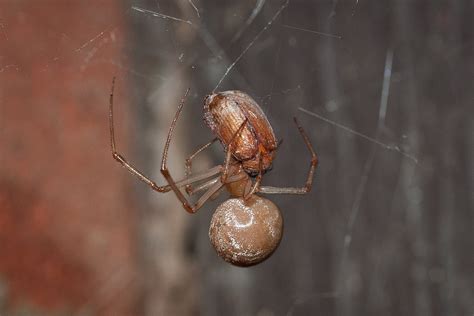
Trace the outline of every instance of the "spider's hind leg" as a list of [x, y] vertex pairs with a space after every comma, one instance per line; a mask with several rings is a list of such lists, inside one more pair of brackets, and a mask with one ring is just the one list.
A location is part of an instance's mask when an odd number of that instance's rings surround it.
[[269, 194], [306, 194], [311, 190], [315, 171], [318, 164], [318, 158], [308, 137], [304, 130], [299, 124], [296, 118], [293, 119], [299, 131], [302, 136], [307, 148], [311, 155], [311, 159], [310, 166], [307, 177], [305, 185], [302, 187], [285, 187], [281, 188], [279, 187], [263, 186], [258, 189], [258, 192]]

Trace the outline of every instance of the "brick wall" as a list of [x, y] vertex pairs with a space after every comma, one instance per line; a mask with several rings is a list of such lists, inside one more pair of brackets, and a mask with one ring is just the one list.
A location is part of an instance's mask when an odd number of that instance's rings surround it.
[[[108, 97], [112, 75], [122, 75], [116, 61], [123, 60], [122, 48], [124, 21], [117, 1], [1, 1], [0, 6], [0, 312], [7, 311], [10, 315], [24, 310], [32, 314], [43, 314], [79, 312], [120, 315], [135, 314], [139, 296], [134, 249], [136, 220], [136, 212], [131, 207], [130, 192], [121, 179], [127, 176], [113, 162], [109, 152], [107, 118]], [[128, 140], [119, 127], [120, 144], [124, 149]], [[121, 115], [120, 124], [122, 128], [128, 126], [128, 115]], [[118, 91], [117, 96], [122, 104], [127, 104], [127, 96]]]

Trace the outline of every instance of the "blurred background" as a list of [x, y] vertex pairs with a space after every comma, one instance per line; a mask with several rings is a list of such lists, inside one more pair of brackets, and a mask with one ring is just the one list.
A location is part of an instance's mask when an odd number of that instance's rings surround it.
[[[35, 1], [1, 0], [0, 5], [0, 315], [458, 315], [474, 314], [474, 110], [473, 1], [361, 1], [258, 0], [254, 1], [170, 0]], [[169, 163], [172, 174], [177, 178], [184, 176], [184, 157], [214, 137], [202, 121], [203, 98], [213, 90], [239, 89], [248, 93], [262, 106], [282, 144], [271, 172], [264, 176], [264, 184], [276, 186], [301, 186], [304, 182], [310, 158], [291, 118], [298, 117], [318, 152], [320, 161], [312, 191], [304, 196], [270, 196], [282, 211], [286, 229], [279, 249], [266, 262], [251, 268], [236, 268], [218, 258], [208, 240], [208, 226], [214, 209], [227, 195], [208, 203], [193, 216], [185, 212], [173, 194], [156, 194], [111, 158], [108, 127], [108, 100], [113, 76], [117, 76], [115, 90], [116, 134], [119, 151], [159, 184], [165, 183], [159, 172], [162, 149], [171, 119], [186, 88], [192, 89], [172, 142]], [[202, 170], [224, 161], [222, 145], [216, 144], [197, 160], [193, 170]]]

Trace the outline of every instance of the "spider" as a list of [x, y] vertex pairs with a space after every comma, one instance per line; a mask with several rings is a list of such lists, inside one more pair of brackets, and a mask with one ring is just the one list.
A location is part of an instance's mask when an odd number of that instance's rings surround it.
[[[113, 77], [109, 105], [109, 122], [111, 150], [113, 158], [129, 171], [156, 191], [161, 193], [173, 191], [182, 204], [184, 209], [190, 213], [194, 213], [210, 199], [214, 199], [225, 187], [232, 197], [219, 205], [212, 218], [209, 233], [211, 241], [219, 256], [230, 263], [240, 266], [248, 266], [256, 264], [268, 258], [278, 246], [282, 236], [283, 221], [279, 209], [273, 202], [258, 195], [255, 193], [274, 194], [306, 194], [311, 190], [314, 173], [318, 163], [318, 158], [304, 130], [294, 117], [294, 121], [311, 155], [311, 161], [305, 185], [301, 187], [281, 187], [261, 186], [262, 175], [272, 168], [272, 162], [279, 144], [265, 115], [257, 103], [246, 93], [234, 90], [216, 93], [206, 96], [204, 103], [204, 120], [216, 137], [199, 148], [185, 160], [185, 178], [176, 182], [167, 168], [168, 152], [174, 129], [184, 106], [189, 90], [187, 90], [178, 107], [169, 129], [162, 157], [161, 172], [168, 184], [159, 186], [126, 160], [116, 149], [114, 132], [113, 111], [113, 101], [115, 82]], [[219, 139], [225, 150], [225, 163], [192, 175], [192, 160], [200, 153], [212, 145]], [[205, 191], [194, 204], [190, 202], [183, 190], [189, 195]]]

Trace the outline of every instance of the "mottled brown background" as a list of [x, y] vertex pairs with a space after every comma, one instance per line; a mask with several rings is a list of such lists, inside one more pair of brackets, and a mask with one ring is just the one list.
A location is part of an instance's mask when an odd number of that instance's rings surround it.
[[[123, 154], [160, 183], [159, 163], [167, 128], [181, 96], [188, 87], [192, 89], [170, 153], [171, 171], [182, 177], [184, 157], [212, 137], [201, 119], [202, 100], [216, 85], [229, 65], [241, 54], [282, 5], [282, 1], [149, 0], [119, 1], [1, 0], [0, 5], [0, 315], [472, 315], [474, 311], [474, 110], [474, 3], [468, 0], [444, 1], [313, 1], [293, 0], [272, 25], [252, 45], [221, 84], [220, 89], [242, 89], [251, 95], [262, 105], [283, 144], [271, 172], [263, 180], [270, 185], [298, 185], [303, 182], [310, 158], [290, 118], [296, 115], [307, 130], [321, 158], [314, 189], [308, 196], [270, 196], [281, 208], [285, 221], [285, 234], [279, 249], [266, 263], [246, 269], [229, 266], [216, 256], [207, 238], [209, 220], [219, 201], [211, 202], [195, 215], [186, 214], [172, 194], [162, 195], [152, 192], [112, 161], [108, 145], [107, 108], [112, 76], [117, 76], [116, 99], [118, 145]], [[386, 58], [394, 54], [385, 119], [379, 119]], [[197, 170], [223, 161], [222, 150], [218, 144], [195, 164]], [[392, 150], [299, 110], [301, 107], [381, 142]], [[185, 20], [163, 19], [134, 10], [132, 5]], [[341, 35], [341, 39], [320, 35], [312, 31]]]

